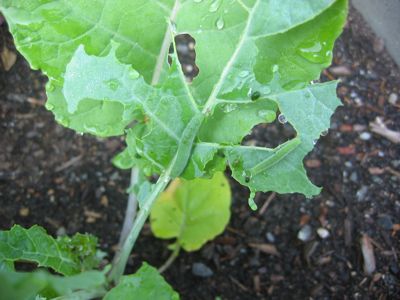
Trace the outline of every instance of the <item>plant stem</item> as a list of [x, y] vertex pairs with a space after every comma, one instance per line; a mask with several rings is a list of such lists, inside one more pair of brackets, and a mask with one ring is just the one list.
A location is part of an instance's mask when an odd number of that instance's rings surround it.
[[158, 270], [160, 274], [167, 270], [172, 264], [178, 256], [180, 251], [180, 245], [177, 244], [175, 249], [171, 254], [167, 260]]
[[130, 231], [121, 248], [117, 250], [117, 253], [114, 259], [112, 269], [108, 275], [108, 279], [113, 282], [118, 283], [119, 280], [123, 273], [130, 254], [134, 245], [143, 226], [147, 218], [150, 213], [152, 206], [159, 195], [165, 188], [168, 184], [170, 180], [171, 167], [175, 164], [175, 159], [170, 167], [161, 175], [154, 187], [151, 193], [146, 200], [141, 208], [133, 225]]
[[139, 175], [139, 171], [138, 168], [134, 167], [131, 171], [130, 188], [131, 190], [129, 194], [128, 202], [126, 210], [125, 217], [119, 241], [118, 248], [119, 249], [121, 248], [129, 233], [130, 232], [134, 222], [136, 216], [138, 203], [137, 202], [137, 198], [135, 192], [134, 194], [133, 188], [137, 183]]

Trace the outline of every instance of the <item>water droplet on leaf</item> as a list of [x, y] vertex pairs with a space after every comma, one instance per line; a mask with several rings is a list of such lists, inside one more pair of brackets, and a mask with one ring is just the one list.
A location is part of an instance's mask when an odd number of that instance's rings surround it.
[[55, 90], [55, 86], [50, 80], [46, 87], [46, 90], [49, 92], [51, 92]]
[[269, 87], [265, 87], [264, 86], [263, 93], [267, 95], [271, 93], [271, 88]]
[[322, 132], [321, 135], [322, 136], [327, 136], [328, 134], [328, 130], [326, 130]]
[[48, 102], [47, 102], [45, 106], [47, 110], [52, 111], [54, 109], [54, 105]]
[[304, 58], [309, 61], [313, 63], [318, 63], [316, 64], [322, 63], [327, 60], [327, 56], [328, 58], [331, 54], [331, 51], [327, 50], [327, 43], [325, 42], [321, 43], [318, 41], [310, 41], [301, 46], [301, 47], [298, 51], [299, 54]]
[[216, 22], [216, 26], [218, 30], [222, 30], [223, 29], [225, 24], [224, 25], [224, 21], [221, 15], [217, 20]]
[[258, 112], [258, 116], [263, 119], [269, 122], [272, 122], [275, 118], [275, 112], [270, 110], [261, 110]]
[[106, 81], [107, 86], [112, 90], [115, 91], [120, 87], [120, 83], [119, 80], [115, 79], [111, 79], [111, 80]]
[[133, 80], [138, 78], [139, 77], [139, 73], [135, 70], [133, 70], [133, 69], [129, 71], [129, 75], [130, 79], [134, 79]]
[[171, 26], [171, 29], [173, 33], [176, 33], [177, 31], [177, 27], [176, 23], [171, 20], [170, 22]]
[[286, 124], [287, 122], [287, 121], [286, 117], [282, 114], [281, 113], [278, 117], [278, 121], [282, 124]]
[[223, 106], [223, 110], [226, 114], [227, 113], [234, 111], [237, 107], [237, 105], [235, 104], [226, 104]]
[[212, 4], [211, 4], [209, 8], [209, 12], [215, 12], [220, 8], [222, 0], [214, 0]]
[[244, 70], [239, 73], [239, 77], [242, 77], [243, 78], [249, 75], [249, 71], [245, 70]]

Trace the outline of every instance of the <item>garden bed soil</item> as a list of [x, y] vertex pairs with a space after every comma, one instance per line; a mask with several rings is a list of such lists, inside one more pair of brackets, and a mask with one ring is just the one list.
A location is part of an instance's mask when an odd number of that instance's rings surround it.
[[[262, 209], [253, 213], [247, 205], [248, 191], [231, 179], [233, 197], [232, 218], [225, 232], [196, 252], [182, 253], [165, 274], [167, 281], [186, 299], [262, 299], [400, 299], [399, 239], [400, 207], [400, 146], [370, 130], [370, 124], [379, 116], [391, 130], [400, 131], [400, 101], [394, 101], [399, 94], [400, 80], [398, 69], [388, 55], [381, 40], [374, 36], [357, 13], [352, 10], [348, 23], [341, 37], [336, 43], [333, 67], [323, 73], [322, 80], [341, 78], [338, 93], [344, 105], [336, 111], [328, 135], [321, 138], [305, 161], [308, 173], [315, 184], [324, 187], [321, 195], [310, 200], [298, 195], [259, 194], [256, 200]], [[53, 235], [87, 232], [98, 236], [101, 249], [107, 252], [109, 261], [114, 253], [123, 219], [127, 196], [125, 190], [129, 183], [129, 172], [116, 169], [109, 163], [113, 156], [125, 146], [122, 138], [98, 139], [88, 135], [82, 136], [57, 124], [51, 113], [44, 108], [45, 98], [44, 85], [47, 79], [38, 71], [31, 71], [26, 61], [18, 53], [17, 62], [9, 71], [0, 70], [0, 229], [7, 229], [14, 224], [29, 226], [40, 223]], [[134, 272], [144, 260], [155, 266], [159, 266], [169, 257], [168, 242], [156, 239], [152, 236], [149, 226], [145, 225], [127, 268], [127, 272]], [[258, 126], [245, 143], [270, 146], [292, 134], [291, 129], [278, 124]], [[13, 51], [12, 40], [4, 23], [0, 28], [0, 50], [5, 45]], [[375, 256], [376, 268], [371, 275], [365, 275], [365, 256], [371, 260], [371, 252]], [[212, 272], [200, 272], [192, 266], [208, 267]], [[263, 244], [261, 250], [253, 244]], [[212, 275], [205, 278], [198, 275]]]

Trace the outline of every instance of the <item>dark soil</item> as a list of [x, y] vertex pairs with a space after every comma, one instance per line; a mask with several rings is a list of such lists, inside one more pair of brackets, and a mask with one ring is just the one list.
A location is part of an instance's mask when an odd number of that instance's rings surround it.
[[[301, 196], [260, 194], [256, 199], [263, 212], [252, 212], [247, 205], [248, 191], [232, 180], [233, 201], [231, 221], [226, 231], [198, 252], [182, 253], [165, 275], [170, 284], [186, 299], [214, 299], [218, 296], [226, 299], [400, 299], [399, 233], [400, 213], [400, 146], [371, 131], [369, 125], [379, 116], [391, 130], [400, 131], [400, 101], [394, 102], [395, 96], [400, 94], [400, 77], [398, 69], [382, 47], [382, 42], [373, 35], [358, 15], [353, 10], [343, 34], [336, 44], [334, 64], [342, 69], [329, 68], [322, 76], [323, 80], [338, 78], [342, 80], [338, 92], [344, 104], [334, 115], [330, 132], [320, 140], [305, 162], [313, 182], [323, 187], [323, 193], [310, 201]], [[81, 136], [56, 124], [51, 113], [44, 108], [46, 78], [37, 71], [31, 71], [25, 60], [19, 55], [17, 62], [9, 72], [0, 69], [0, 229], [7, 229], [14, 224], [28, 226], [40, 224], [53, 234], [72, 234], [76, 232], [89, 232], [99, 237], [100, 247], [112, 257], [122, 223], [127, 196], [125, 190], [129, 183], [129, 172], [120, 171], [111, 165], [110, 160], [124, 146], [121, 138], [102, 140], [87, 135]], [[169, 257], [168, 242], [155, 239], [146, 226], [135, 248], [127, 271], [132, 272], [144, 261], [158, 267]], [[270, 139], [283, 134], [291, 135], [290, 129], [277, 126], [256, 127], [246, 142], [270, 146]], [[373, 250], [377, 269], [369, 276], [365, 274], [361, 240]], [[213, 275], [207, 278], [196, 277], [192, 271], [193, 263], [201, 263], [212, 269]], [[12, 48], [11, 38], [4, 23], [0, 28], [0, 49], [5, 45]], [[271, 255], [251, 247], [254, 242], [276, 247], [279, 255]], [[322, 239], [317, 232], [318, 228], [321, 235], [325, 228], [330, 235]], [[308, 239], [305, 243], [298, 238], [299, 231]]]

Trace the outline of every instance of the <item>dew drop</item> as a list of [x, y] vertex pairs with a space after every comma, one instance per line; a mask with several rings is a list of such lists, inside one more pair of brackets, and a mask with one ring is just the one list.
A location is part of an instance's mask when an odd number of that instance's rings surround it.
[[45, 106], [47, 110], [51, 111], [55, 108], [54, 105], [48, 102], [47, 102]]
[[244, 70], [239, 73], [239, 77], [242, 77], [243, 78], [249, 75], [249, 71], [245, 70]]
[[253, 191], [251, 191], [248, 201], [248, 204], [250, 208], [254, 211], [256, 211], [258, 207], [257, 206], [257, 205], [254, 200], [256, 195], [257, 194]]
[[129, 71], [129, 78], [135, 80], [133, 79], [137, 79], [139, 77], [139, 73], [135, 70], [134, 71], [133, 69]]
[[328, 130], [326, 130], [322, 132], [321, 135], [322, 136], [327, 136], [328, 134]]
[[287, 118], [282, 114], [281, 113], [278, 117], [278, 121], [282, 124], [286, 124], [287, 122]]
[[261, 96], [260, 92], [256, 91], [252, 93], [251, 96], [251, 100], [254, 101], [260, 98]]
[[173, 33], [176, 33], [177, 31], [177, 27], [176, 23], [171, 20], [170, 22], [171, 24], [171, 29]]
[[308, 42], [301, 47], [298, 51], [299, 54], [304, 58], [309, 61], [313, 63], [322, 63], [330, 54], [330, 52], [323, 48], [326, 47], [326, 43], [322, 43], [322, 45], [319, 41], [315, 42], [311, 41], [312, 42]]
[[222, 30], [223, 29], [225, 24], [224, 25], [224, 21], [221, 15], [217, 20], [216, 22], [216, 26], [218, 30]]
[[106, 81], [107, 86], [113, 91], [115, 91], [120, 87], [120, 83], [119, 80], [115, 79], [111, 79], [111, 80]]
[[237, 108], [237, 105], [235, 104], [226, 104], [223, 106], [223, 110], [225, 113], [229, 113], [233, 111]]
[[46, 89], [48, 92], [51, 92], [55, 90], [55, 86], [51, 81], [47, 84]]
[[272, 90], [271, 89], [270, 87], [266, 87], [263, 89], [263, 93], [266, 95], [270, 94]]
[[215, 12], [220, 8], [221, 4], [222, 1], [220, 0], [214, 0], [212, 4], [211, 4], [209, 8], [209, 12]]
[[318, 141], [318, 139], [314, 139], [316, 140], [313, 140], [313, 145], [316, 145]]

